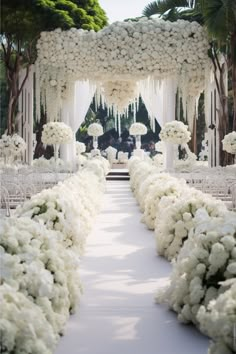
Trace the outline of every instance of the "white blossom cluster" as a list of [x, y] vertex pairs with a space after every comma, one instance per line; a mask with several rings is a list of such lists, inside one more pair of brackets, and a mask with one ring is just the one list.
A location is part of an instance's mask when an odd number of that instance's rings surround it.
[[[44, 353], [49, 354], [54, 351], [56, 342], [63, 330], [70, 313], [74, 312], [77, 304], [81, 288], [78, 271], [79, 257], [83, 249], [85, 238], [91, 229], [94, 216], [98, 212], [104, 188], [104, 184], [100, 180], [93, 169], [83, 168], [81, 171], [49, 190], [45, 190], [34, 196], [17, 209], [14, 217], [1, 219], [0, 228], [0, 261], [1, 265], [0, 296], [2, 309], [0, 323], [1, 341], [4, 346], [4, 353], [17, 352], [20, 348], [22, 353], [30, 354], [35, 353]], [[101, 166], [102, 171], [106, 170], [106, 163], [102, 160], [97, 160], [96, 164]]]
[[[144, 219], [148, 227], [154, 219], [158, 252], [171, 260], [175, 259], [172, 273], [166, 286], [157, 293], [156, 298], [157, 302], [166, 302], [178, 315], [178, 319], [184, 323], [192, 322], [206, 334], [213, 339], [213, 343], [210, 347], [209, 354], [235, 354], [233, 334], [236, 318], [235, 314], [236, 302], [235, 282], [236, 270], [236, 213], [228, 211], [222, 201], [217, 201], [212, 197], [190, 187], [173, 177], [160, 172], [149, 162], [142, 161], [137, 158], [133, 158], [128, 162], [131, 179], [131, 187], [143, 213], [149, 197], [154, 196], [149, 205], [151, 222]], [[138, 171], [142, 178], [138, 179]], [[144, 173], [142, 169], [149, 171]]]
[[[55, 30], [51, 32], [42, 32], [37, 45], [38, 54], [37, 65], [37, 79], [46, 101], [42, 103], [47, 107], [51, 115], [56, 116], [61, 106], [62, 99], [70, 96], [75, 80], [89, 80], [103, 86], [105, 82], [116, 82], [115, 87], [123, 86], [123, 81], [131, 81], [128, 99], [132, 99], [132, 94], [136, 94], [134, 87], [139, 80], [145, 79], [149, 76], [160, 79], [176, 75], [180, 87], [185, 95], [191, 94], [198, 95], [205, 87], [205, 73], [209, 65], [209, 59], [207, 53], [209, 46], [205, 30], [196, 22], [191, 22], [180, 20], [173, 22], [166, 21], [159, 19], [143, 18], [138, 21], [116, 22], [96, 33], [92, 31], [85, 31], [72, 28], [67, 31]], [[111, 102], [112, 89], [109, 89], [106, 99]], [[116, 104], [120, 102], [118, 97]], [[123, 94], [120, 99], [123, 100]]]
[[222, 141], [223, 146], [223, 150], [224, 150], [229, 153], [234, 154], [236, 154], [236, 131], [234, 131], [224, 136], [224, 139]]
[[162, 141], [169, 143], [176, 144], [185, 144], [191, 139], [191, 135], [189, 131], [188, 130], [188, 126], [186, 126], [183, 122], [179, 121], [172, 121], [166, 123], [161, 130], [160, 134], [159, 135]]
[[0, 285], [0, 292], [1, 314], [0, 323], [1, 345], [1, 350], [6, 353], [10, 353], [41, 354], [50, 354], [55, 350], [56, 342], [56, 336], [50, 323], [46, 319], [46, 317], [40, 307], [30, 300], [22, 293], [15, 290], [15, 288], [7, 284]]
[[73, 134], [72, 130], [69, 126], [62, 122], [49, 122], [43, 126], [42, 137], [42, 141], [43, 143], [48, 145], [57, 144], [64, 144], [71, 143], [73, 138]]
[[103, 126], [102, 128], [101, 124], [97, 123], [93, 123], [89, 125], [88, 130], [88, 135], [96, 137], [103, 135]]
[[59, 158], [55, 159], [55, 157], [51, 157], [50, 159], [47, 159], [42, 156], [41, 157], [33, 160], [32, 165], [33, 166], [36, 168], [48, 168], [54, 170], [55, 168], [62, 167], [66, 167], [65, 162], [61, 159]]
[[85, 152], [86, 151], [86, 147], [84, 143], [76, 141], [76, 155], [79, 155]]
[[15, 156], [20, 155], [26, 148], [26, 144], [23, 138], [17, 134], [13, 134], [12, 136], [4, 134], [3, 134], [0, 140], [0, 152], [5, 155], [10, 156], [10, 155]]
[[114, 161], [115, 162], [117, 154], [117, 149], [113, 148], [115, 147], [110, 146], [109, 147], [105, 149], [105, 150], [107, 157], [108, 160], [111, 165]]
[[224, 214], [227, 210], [227, 209], [223, 202], [217, 200], [210, 196], [192, 188], [185, 186], [178, 198], [173, 201], [167, 206], [165, 201], [165, 208], [162, 201], [159, 204], [158, 212], [155, 221], [155, 230], [157, 249], [158, 254], [164, 256], [169, 260], [176, 258], [184, 242], [188, 237], [191, 230], [194, 226], [194, 218], [197, 211], [201, 208], [205, 208], [210, 216], [219, 216]]
[[221, 282], [235, 277], [236, 271], [236, 214], [232, 212], [227, 212], [221, 217], [210, 217], [205, 207], [197, 211], [195, 219], [195, 226], [190, 232], [187, 240], [184, 244], [178, 256], [170, 278], [170, 283], [162, 293], [157, 294], [158, 301], [165, 301], [172, 309], [178, 313], [178, 318], [184, 322], [192, 322], [199, 326], [197, 317], [200, 306], [207, 307], [210, 301], [216, 298], [226, 290], [221, 284]]
[[59, 333], [62, 331], [70, 312], [73, 312], [78, 301], [80, 282], [78, 275], [78, 261], [73, 253], [65, 249], [63, 243], [61, 242], [62, 234], [53, 230], [48, 230], [48, 228], [28, 217], [6, 219], [2, 222], [0, 247], [1, 251], [1, 282], [13, 286], [16, 290], [21, 292], [40, 307], [51, 325], [55, 333]]
[[207, 161], [208, 159], [208, 139], [206, 136], [205, 139], [202, 141], [201, 146], [201, 150], [199, 154], [199, 160], [202, 161]]
[[212, 338], [214, 341], [211, 345], [209, 350], [209, 354], [231, 354], [235, 352], [235, 334], [236, 312], [236, 288], [235, 279], [232, 281], [225, 281], [222, 285], [231, 284], [230, 288], [220, 295], [214, 300], [210, 302], [207, 308], [203, 306], [198, 310], [197, 318], [200, 323], [200, 327], [202, 331]]
[[134, 98], [139, 97], [139, 94], [137, 84], [135, 81], [106, 81], [102, 83], [101, 82], [100, 93], [104, 98], [107, 106], [109, 107], [113, 107], [114, 111], [118, 112], [118, 113], [122, 114], [125, 109], [133, 102]]
[[147, 128], [144, 124], [140, 123], [133, 123], [130, 127], [129, 131], [130, 135], [143, 135], [147, 134]]
[[174, 165], [175, 171], [192, 171], [195, 165], [196, 165], [197, 157], [189, 148], [187, 144], [181, 144], [181, 148], [185, 153], [185, 155], [181, 160], [178, 155], [174, 162]]

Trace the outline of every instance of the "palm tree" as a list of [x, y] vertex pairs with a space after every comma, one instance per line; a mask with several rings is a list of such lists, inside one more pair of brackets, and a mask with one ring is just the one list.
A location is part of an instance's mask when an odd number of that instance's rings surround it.
[[[200, 6], [203, 17], [204, 22], [207, 29], [212, 40], [216, 42], [217, 46], [222, 52], [226, 54], [229, 73], [232, 79], [233, 105], [234, 109], [233, 125], [233, 129], [236, 129], [236, 4], [235, 0], [200, 0]], [[217, 65], [217, 62], [214, 63]]]
[[[220, 101], [219, 118], [219, 132], [220, 140], [231, 130], [236, 130], [236, 4], [235, 0], [199, 0], [199, 9], [202, 14], [204, 23], [211, 39], [211, 47], [210, 56], [214, 66], [216, 83]], [[223, 78], [225, 70], [227, 70], [232, 83], [233, 105], [233, 118], [232, 127], [229, 127], [228, 100], [228, 93], [226, 90]], [[221, 156], [221, 163], [224, 165], [230, 161], [232, 157], [225, 153], [221, 151], [220, 158]], [[221, 64], [218, 59], [218, 53], [224, 54], [226, 59], [227, 64]], [[219, 76], [216, 75], [218, 71]]]
[[150, 3], [144, 8], [143, 12], [142, 12], [144, 16], [149, 17], [153, 15], [158, 14], [162, 15], [169, 10], [173, 10], [174, 8], [181, 7], [188, 7], [189, 5], [188, 1], [186, 0], [166, 0], [160, 1], [162, 0], [157, 0]]

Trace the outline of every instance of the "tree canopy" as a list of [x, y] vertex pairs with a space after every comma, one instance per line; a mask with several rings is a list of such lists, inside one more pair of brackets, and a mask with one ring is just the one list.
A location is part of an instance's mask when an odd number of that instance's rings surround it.
[[[29, 73], [29, 68], [36, 58], [36, 41], [42, 31], [50, 31], [59, 28], [65, 30], [73, 27], [97, 31], [104, 27], [107, 23], [107, 18], [105, 12], [100, 6], [98, 0], [5, 0], [1, 0], [1, 33], [2, 58], [6, 71], [6, 77], [9, 100], [7, 118], [7, 123], [8, 133], [11, 134], [14, 130], [14, 119], [16, 112], [18, 99]], [[19, 72], [23, 67], [26, 68], [26, 74], [20, 89], [18, 83]]]

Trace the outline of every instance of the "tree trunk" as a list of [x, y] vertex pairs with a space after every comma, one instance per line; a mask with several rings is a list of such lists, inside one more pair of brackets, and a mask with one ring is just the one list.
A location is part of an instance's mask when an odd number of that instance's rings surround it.
[[220, 104], [218, 112], [217, 110], [218, 116], [219, 125], [218, 129], [220, 142], [219, 150], [220, 164], [221, 166], [225, 166], [228, 162], [228, 155], [222, 148], [222, 141], [224, 137], [228, 132], [228, 99], [226, 91], [226, 89], [224, 81], [224, 75], [227, 68], [226, 69], [227, 64], [226, 63], [220, 64], [219, 59], [215, 50], [214, 45], [212, 48], [212, 57], [211, 57], [214, 67], [214, 76], [216, 84], [217, 91], [219, 98], [219, 102]]
[[234, 32], [231, 36], [231, 53], [232, 71], [232, 83], [233, 101], [233, 125], [232, 127], [235, 132], [236, 130], [236, 32]]
[[6, 74], [7, 86], [9, 93], [9, 99], [7, 117], [7, 131], [9, 135], [13, 134], [15, 130], [15, 116], [19, 97], [22, 91], [24, 85], [28, 77], [30, 66], [31, 61], [30, 60], [31, 48], [27, 51], [28, 55], [28, 62], [26, 66], [26, 73], [24, 78], [19, 88], [19, 74], [22, 67], [21, 45], [19, 40], [17, 44], [17, 49], [13, 45], [13, 41], [10, 35], [6, 39], [6, 44], [2, 43], [3, 53], [3, 58], [6, 69]]

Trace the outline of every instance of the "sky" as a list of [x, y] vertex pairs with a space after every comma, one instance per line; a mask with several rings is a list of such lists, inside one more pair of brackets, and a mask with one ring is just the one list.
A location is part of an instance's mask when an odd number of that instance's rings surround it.
[[105, 11], [109, 19], [109, 23], [111, 24], [113, 22], [117, 21], [121, 21], [127, 18], [136, 17], [142, 16], [142, 12], [146, 5], [153, 1], [151, 0], [99, 0], [99, 2], [101, 6]]

